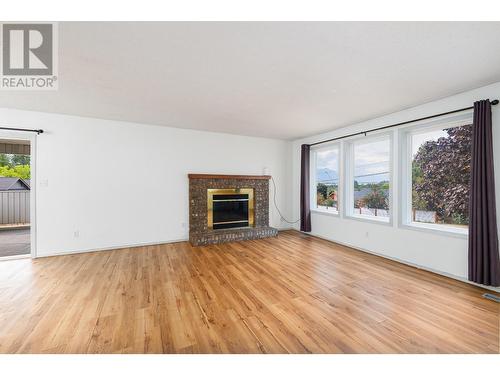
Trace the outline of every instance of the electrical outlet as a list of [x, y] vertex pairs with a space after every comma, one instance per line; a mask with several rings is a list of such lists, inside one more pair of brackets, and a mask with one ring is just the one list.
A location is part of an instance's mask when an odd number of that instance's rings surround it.
[[74, 238], [79, 238], [80, 232], [79, 234], [79, 230], [75, 230], [73, 236], [74, 234]]
[[369, 238], [369, 234], [368, 230], [365, 234], [365, 237], [368, 238]]

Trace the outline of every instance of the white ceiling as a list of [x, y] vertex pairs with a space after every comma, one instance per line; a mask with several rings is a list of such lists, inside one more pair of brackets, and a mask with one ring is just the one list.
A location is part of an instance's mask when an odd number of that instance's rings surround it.
[[292, 139], [329, 130], [495, 82], [500, 81], [500, 49], [498, 45], [500, 23], [360, 23], [333, 22], [329, 23], [228, 23], [59, 23], [59, 90], [38, 92], [0, 91], [0, 107], [6, 107], [247, 135]]

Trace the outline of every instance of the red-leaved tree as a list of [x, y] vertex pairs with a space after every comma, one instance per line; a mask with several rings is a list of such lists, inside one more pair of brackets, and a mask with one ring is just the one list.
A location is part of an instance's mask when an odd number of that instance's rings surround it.
[[467, 125], [444, 130], [448, 133], [448, 137], [441, 137], [435, 141], [428, 141], [421, 146], [414, 158], [413, 172], [414, 176], [413, 181], [414, 197], [422, 208], [431, 211], [436, 211], [440, 220], [465, 225], [468, 221], [468, 208], [471, 154], [471, 143], [472, 129], [471, 125]]

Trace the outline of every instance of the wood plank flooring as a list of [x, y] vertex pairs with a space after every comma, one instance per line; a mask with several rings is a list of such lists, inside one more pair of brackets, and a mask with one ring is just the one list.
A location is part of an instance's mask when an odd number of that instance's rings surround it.
[[275, 238], [195, 248], [186, 243], [179, 243], [29, 260], [25, 259], [0, 262], [0, 352], [5, 353], [499, 353], [500, 304], [482, 298], [483, 289], [295, 232], [282, 232]]

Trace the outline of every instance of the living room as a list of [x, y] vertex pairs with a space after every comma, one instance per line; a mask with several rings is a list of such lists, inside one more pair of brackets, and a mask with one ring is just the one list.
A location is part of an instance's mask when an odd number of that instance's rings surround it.
[[[169, 354], [164, 361], [198, 361], [196, 354], [234, 354], [231, 358], [264, 366], [266, 360], [244, 354], [279, 354], [275, 366], [292, 366], [297, 354], [327, 354], [332, 366], [345, 354], [358, 354], [370, 371], [370, 354], [498, 354], [500, 350], [500, 266], [498, 245], [500, 196], [500, 52], [495, 46], [500, 22], [406, 21], [209, 22], [181, 20], [136, 22], [130, 13], [125, 20], [56, 21], [3, 21], [0, 114], [0, 354], [49, 354], [61, 359], [66, 354], [140, 354], [146, 366], [152, 354]], [[99, 356], [84, 356], [99, 366]], [[485, 370], [496, 365], [488, 359]]]

